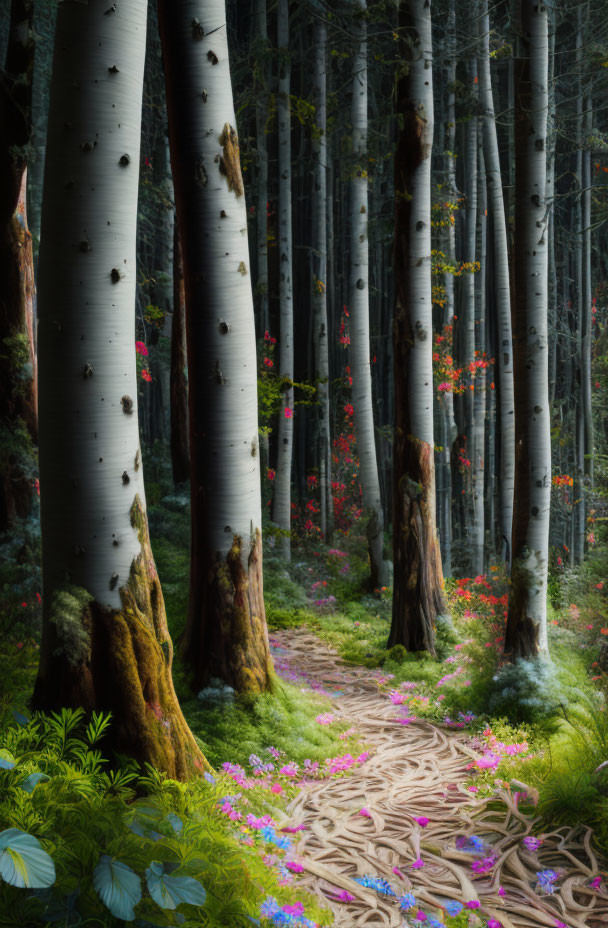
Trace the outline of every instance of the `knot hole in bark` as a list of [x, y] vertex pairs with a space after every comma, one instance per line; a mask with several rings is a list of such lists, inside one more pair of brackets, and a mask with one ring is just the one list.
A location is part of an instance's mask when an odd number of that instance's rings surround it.
[[133, 413], [133, 401], [131, 397], [125, 394], [121, 399], [121, 405], [124, 413], [129, 415]]
[[198, 19], [194, 18], [191, 23], [192, 29], [192, 37], [195, 41], [199, 41], [203, 39], [205, 35], [204, 28]]
[[228, 323], [224, 321], [221, 321], [218, 326], [218, 329], [221, 335], [225, 335], [229, 333], [230, 327]]

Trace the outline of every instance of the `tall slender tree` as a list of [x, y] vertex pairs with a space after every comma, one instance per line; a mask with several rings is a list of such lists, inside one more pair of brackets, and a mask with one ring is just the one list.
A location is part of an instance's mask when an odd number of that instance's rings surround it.
[[318, 407], [318, 440], [319, 482], [321, 506], [321, 528], [323, 540], [330, 541], [332, 533], [330, 405], [329, 380], [329, 339], [327, 305], [327, 130], [327, 29], [324, 21], [316, 20], [313, 28], [314, 74], [315, 130], [313, 140], [314, 174], [312, 283], [314, 328], [315, 381], [317, 385]]
[[350, 359], [355, 432], [360, 468], [363, 503], [367, 519], [367, 536], [370, 562], [371, 586], [375, 588], [386, 584], [386, 569], [383, 557], [384, 516], [380, 489], [375, 438], [370, 359], [368, 202], [367, 126], [368, 122], [367, 65], [367, 6], [365, 0], [358, 0], [355, 12], [355, 53], [353, 57], [352, 112], [352, 132], [354, 164], [350, 184], [350, 263], [349, 286], [350, 328]]
[[189, 475], [188, 408], [187, 360], [185, 311], [185, 290], [182, 254], [177, 222], [174, 222], [173, 274], [173, 307], [171, 331], [170, 394], [170, 439], [173, 479], [176, 484], [187, 482]]
[[279, 0], [278, 5], [277, 37], [279, 50], [279, 81], [277, 101], [278, 122], [279, 196], [279, 294], [280, 309], [279, 372], [285, 384], [279, 419], [276, 475], [273, 502], [273, 518], [282, 531], [279, 542], [279, 549], [283, 557], [289, 561], [291, 553], [290, 531], [291, 525], [291, 481], [293, 450], [294, 378], [293, 268], [291, 134], [291, 116], [290, 93], [291, 69], [289, 54], [289, 0]]
[[147, 3], [135, 0], [119, 14], [102, 0], [86, 3], [62, 2], [58, 15], [51, 92], [39, 275], [40, 431], [39, 435], [44, 597], [41, 655], [33, 706], [47, 710], [67, 706], [112, 710], [114, 743], [118, 750], [159, 767], [173, 777], [185, 777], [204, 767], [204, 760], [179, 708], [171, 677], [172, 651], [161, 590], [149, 542], [138, 428], [134, 327], [138, 174]]
[[257, 158], [257, 194], [256, 217], [257, 272], [256, 289], [258, 300], [258, 324], [263, 332], [270, 329], [268, 281], [268, 237], [267, 222], [268, 200], [268, 149], [266, 136], [268, 111], [268, 81], [269, 77], [268, 54], [269, 48], [267, 26], [267, 0], [256, 0], [255, 7], [256, 60], [255, 65], [256, 85], [256, 136]]
[[395, 161], [395, 197], [396, 201], [394, 355], [395, 427], [393, 454], [393, 522], [394, 590], [392, 622], [388, 645], [402, 644], [409, 650], [435, 651], [435, 618], [444, 609], [441, 559], [436, 530], [434, 468], [431, 267], [431, 157], [433, 134], [433, 65], [430, 3], [426, 0], [402, 0], [399, 13], [400, 47], [408, 70], [397, 79], [396, 108], [400, 128]]
[[548, 100], [548, 21], [546, 7], [535, 0], [518, 0], [520, 57], [515, 61], [515, 109], [516, 191], [514, 245], [514, 312], [513, 317], [516, 451], [515, 500], [513, 527], [513, 563], [504, 651], [511, 657], [530, 657], [547, 651], [546, 610], [547, 606], [548, 550], [551, 480], [551, 456], [548, 381], [548, 332], [546, 168], [546, 143]]
[[11, 0], [5, 67], [0, 69], [0, 448], [0, 533], [5, 531], [30, 513], [35, 495], [32, 469], [37, 428], [36, 415], [36, 359], [34, 343], [34, 278], [32, 238], [28, 228], [26, 202], [27, 176], [27, 156], [32, 126], [32, 85], [34, 58], [33, 0]]
[[499, 409], [500, 419], [499, 512], [502, 556], [508, 566], [511, 556], [511, 533], [513, 513], [513, 495], [515, 468], [515, 432], [510, 280], [509, 273], [507, 231], [490, 66], [490, 22], [487, 0], [482, 0], [480, 23], [479, 89], [483, 128], [483, 149], [489, 210], [492, 218], [493, 274], [493, 297], [495, 308], [498, 348], [497, 362], [498, 366]]
[[159, 17], [167, 90], [171, 153], [178, 221], [182, 245], [186, 299], [190, 431], [191, 535], [190, 598], [182, 652], [196, 688], [217, 676], [238, 690], [256, 694], [269, 688], [271, 666], [262, 587], [261, 500], [257, 404], [257, 383], [254, 315], [247, 242], [247, 220], [229, 65], [224, 0], [184, 0], [176, 9], [171, 0], [159, 0]]

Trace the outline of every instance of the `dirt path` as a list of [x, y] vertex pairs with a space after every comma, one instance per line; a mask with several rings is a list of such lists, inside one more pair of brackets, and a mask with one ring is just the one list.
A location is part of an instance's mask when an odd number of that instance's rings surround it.
[[[438, 914], [432, 904], [447, 900], [480, 902], [479, 912], [500, 922], [503, 928], [553, 928], [562, 924], [571, 928], [597, 928], [608, 925], [608, 896], [603, 878], [599, 890], [589, 885], [600, 872], [588, 829], [560, 828], [545, 834], [538, 853], [530, 853], [521, 840], [531, 833], [541, 835], [540, 824], [520, 812], [508, 791], [498, 789], [492, 798], [478, 798], [466, 789], [471, 752], [463, 736], [428, 722], [416, 721], [405, 726], [399, 723], [397, 709], [386, 696], [380, 694], [368, 671], [343, 665], [334, 653], [308, 632], [290, 630], [273, 635], [274, 654], [322, 688], [339, 690], [342, 695], [333, 697], [334, 715], [357, 727], [363, 742], [374, 749], [369, 761], [346, 777], [313, 784], [299, 794], [288, 809], [293, 823], [308, 825], [297, 847], [305, 870], [303, 883], [332, 906], [338, 928], [385, 928], [416, 924], [413, 910], [403, 916], [395, 899], [362, 887], [351, 878], [365, 875], [386, 878], [398, 895], [409, 891], [429, 914]], [[538, 893], [536, 872], [552, 870], [558, 874], [552, 895]], [[492, 853], [498, 859], [489, 873], [478, 875], [471, 870], [472, 862]], [[472, 835], [485, 840], [485, 853], [473, 854], [456, 846]], [[333, 901], [343, 889], [356, 898], [346, 903]], [[428, 817], [428, 825], [422, 829], [413, 817]], [[420, 870], [410, 868], [419, 857], [425, 864]], [[358, 814], [365, 807], [371, 818]]]

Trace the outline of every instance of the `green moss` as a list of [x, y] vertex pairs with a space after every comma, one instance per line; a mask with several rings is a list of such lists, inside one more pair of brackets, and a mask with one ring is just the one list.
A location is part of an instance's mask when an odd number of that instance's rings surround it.
[[247, 765], [250, 754], [264, 755], [267, 748], [272, 746], [284, 752], [288, 759], [301, 764], [306, 758], [319, 761], [344, 751], [345, 743], [337, 738], [344, 725], [320, 726], [315, 720], [317, 715], [328, 710], [328, 700], [304, 692], [299, 688], [274, 677], [272, 691], [256, 697], [238, 696], [231, 702], [194, 699], [185, 686], [178, 681], [178, 690], [182, 707], [191, 728], [200, 740], [203, 752], [215, 767], [227, 760]]
[[87, 608], [94, 598], [84, 589], [71, 585], [55, 591], [50, 609], [49, 622], [55, 625], [60, 654], [64, 654], [68, 663], [75, 668], [90, 660], [91, 652], [91, 631], [90, 624], [86, 619]]

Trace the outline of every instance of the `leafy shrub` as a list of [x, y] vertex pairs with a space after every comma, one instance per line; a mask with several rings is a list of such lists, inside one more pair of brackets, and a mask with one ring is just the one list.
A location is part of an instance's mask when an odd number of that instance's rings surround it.
[[[235, 784], [212, 776], [185, 784], [170, 780], [148, 767], [142, 775], [131, 760], [111, 770], [97, 746], [109, 724], [109, 717], [95, 714], [87, 726], [82, 710], [65, 710], [50, 716], [38, 714], [29, 720], [17, 712], [17, 722], [2, 731], [0, 757], [0, 875], [0, 926], [36, 928], [52, 922], [74, 927], [86, 923], [115, 928], [133, 919], [139, 927], [181, 925], [185, 928], [246, 928], [258, 917], [262, 901], [270, 894], [286, 902], [296, 899], [294, 888], [278, 886], [276, 872], [265, 866], [257, 850], [238, 841], [239, 830], [219, 808]], [[251, 790], [247, 802], [253, 813], [269, 812], [268, 802]], [[311, 915], [324, 924], [322, 912], [312, 904]], [[15, 864], [12, 875], [6, 861], [9, 856]]]
[[491, 714], [505, 717], [514, 722], [542, 722], [554, 717], [566, 701], [555, 664], [541, 657], [530, 659], [519, 658], [512, 663], [503, 665], [494, 678], [494, 688], [489, 698], [488, 709]]

